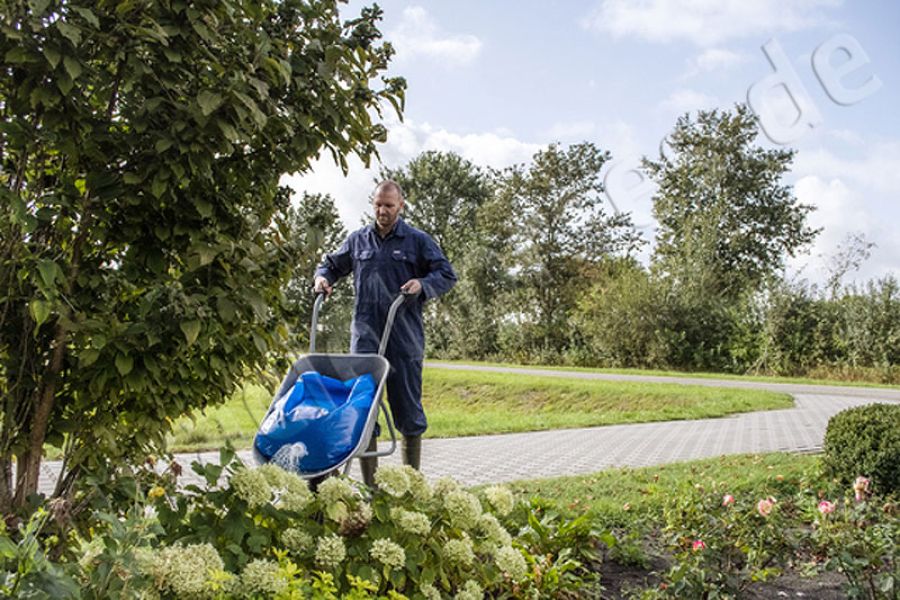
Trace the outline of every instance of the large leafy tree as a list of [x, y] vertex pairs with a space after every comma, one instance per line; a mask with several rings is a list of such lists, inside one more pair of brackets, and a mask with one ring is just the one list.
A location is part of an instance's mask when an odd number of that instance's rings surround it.
[[600, 173], [610, 154], [585, 141], [564, 149], [554, 144], [535, 154], [529, 167], [516, 166], [507, 170], [499, 189], [498, 196], [508, 198], [516, 228], [516, 268], [521, 287], [522, 302], [518, 306], [535, 330], [528, 344], [538, 344], [551, 351], [562, 351], [570, 338], [570, 318], [579, 296], [589, 285], [592, 272], [598, 263], [611, 255], [635, 248], [640, 241], [627, 214], [608, 215], [604, 209], [603, 188]]
[[685, 115], [679, 118], [673, 131], [667, 139], [670, 152], [656, 160], [645, 160], [645, 167], [659, 188], [653, 200], [653, 210], [659, 224], [654, 261], [656, 267], [678, 285], [696, 287], [704, 295], [712, 293], [728, 298], [756, 288], [767, 277], [782, 267], [786, 256], [792, 256], [813, 239], [817, 232], [806, 225], [806, 218], [812, 207], [798, 203], [791, 187], [783, 183], [782, 178], [789, 169], [795, 152], [789, 149], [766, 149], [755, 143], [759, 132], [758, 120], [745, 105], [737, 105], [734, 111], [700, 111], [695, 118]]
[[138, 454], [161, 442], [171, 418], [222, 399], [246, 370], [259, 365], [284, 340], [279, 335], [281, 292], [296, 255], [281, 215], [288, 196], [277, 184], [282, 174], [308, 169], [310, 160], [326, 149], [343, 165], [351, 152], [368, 161], [386, 131], [376, 120], [386, 99], [399, 110], [403, 97], [403, 80], [379, 78], [392, 54], [389, 45], [379, 43], [378, 9], [364, 9], [359, 17], [342, 23], [334, 0], [217, 0], [213, 2], [97, 0], [8, 0], [0, 16], [0, 115], [0, 232], [0, 512], [14, 512], [35, 491], [44, 444], [63, 447], [66, 466], [55, 493], [68, 494], [80, 472]]

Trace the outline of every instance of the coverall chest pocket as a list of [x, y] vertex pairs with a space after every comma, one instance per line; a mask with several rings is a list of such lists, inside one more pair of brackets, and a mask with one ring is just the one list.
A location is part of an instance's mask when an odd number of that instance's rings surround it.
[[399, 274], [407, 280], [418, 276], [416, 266], [416, 257], [413, 253], [404, 249], [396, 249], [391, 252], [391, 261], [394, 271]]

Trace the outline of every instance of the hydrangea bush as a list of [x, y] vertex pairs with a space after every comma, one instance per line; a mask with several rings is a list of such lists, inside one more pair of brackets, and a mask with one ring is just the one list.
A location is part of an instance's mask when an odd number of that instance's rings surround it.
[[132, 582], [139, 596], [165, 598], [386, 598], [469, 599], [489, 597], [545, 597], [582, 585], [587, 569], [569, 547], [576, 543], [591, 546], [586, 531], [561, 528], [562, 517], [546, 514], [541, 505], [519, 502], [507, 488], [495, 486], [471, 492], [448, 478], [431, 485], [419, 472], [408, 467], [384, 466], [376, 472], [376, 491], [341, 476], [326, 478], [313, 493], [304, 480], [273, 465], [248, 469], [229, 453], [226, 467], [215, 465], [193, 466], [207, 481], [207, 486], [189, 486], [175, 494], [174, 488], [154, 487], [147, 495], [152, 520], [159, 534], [137, 550]]

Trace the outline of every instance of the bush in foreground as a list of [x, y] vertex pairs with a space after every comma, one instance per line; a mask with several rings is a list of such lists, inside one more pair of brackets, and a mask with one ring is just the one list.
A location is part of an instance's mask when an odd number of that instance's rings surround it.
[[829, 420], [824, 442], [824, 462], [830, 475], [847, 484], [851, 483], [859, 474], [868, 478], [877, 491], [884, 494], [900, 492], [900, 405], [872, 404], [843, 410]]

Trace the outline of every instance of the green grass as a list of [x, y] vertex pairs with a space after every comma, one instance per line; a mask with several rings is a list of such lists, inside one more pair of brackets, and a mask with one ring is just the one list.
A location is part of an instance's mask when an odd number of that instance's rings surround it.
[[900, 385], [867, 381], [759, 375], [744, 375], [725, 373], [699, 372], [686, 372], [682, 371], [626, 368], [598, 368], [544, 365], [532, 365], [509, 363], [434, 359], [429, 362], [436, 363], [511, 368], [546, 370], [637, 376], [660, 376], [682, 378], [712, 379], [770, 383], [837, 386], [900, 389]]
[[[575, 380], [490, 372], [467, 372], [425, 368], [423, 404], [430, 423], [426, 437], [452, 437], [669, 420], [719, 417], [735, 413], [791, 407], [792, 401], [789, 395], [764, 391], [669, 384]], [[218, 448], [228, 439], [238, 448], [248, 447], [271, 400], [269, 392], [259, 386], [248, 386], [222, 406], [209, 410], [193, 419], [181, 419], [176, 423], [170, 448], [175, 451]]]
[[564, 513], [573, 514], [587, 512], [598, 516], [600, 521], [611, 525], [629, 523], [644, 517], [658, 517], [666, 500], [686, 487], [700, 486], [704, 489], [716, 489], [718, 493], [747, 494], [766, 496], [799, 491], [808, 484], [810, 474], [816, 472], [820, 456], [807, 454], [771, 453], [759, 455], [734, 455], [651, 467], [612, 469], [585, 476], [573, 476], [517, 482], [508, 486], [515, 492], [529, 497], [538, 496], [553, 501]]

